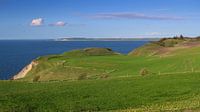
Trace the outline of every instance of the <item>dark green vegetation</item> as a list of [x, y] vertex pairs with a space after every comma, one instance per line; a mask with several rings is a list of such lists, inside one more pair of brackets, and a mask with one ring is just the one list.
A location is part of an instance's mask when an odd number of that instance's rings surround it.
[[153, 42], [139, 48], [132, 52], [128, 55], [124, 55], [114, 52], [110, 49], [96, 48], [92, 48], [72, 51], [59, 55], [54, 55], [42, 57], [35, 60], [38, 63], [24, 78], [17, 81], [0, 81], [0, 111], [17, 111], [21, 112], [26, 111], [88, 111], [187, 111], [192, 110], [197, 112], [200, 108], [200, 63], [200, 43], [199, 39], [181, 38], [176, 38], [172, 39], [163, 39], [157, 42]]

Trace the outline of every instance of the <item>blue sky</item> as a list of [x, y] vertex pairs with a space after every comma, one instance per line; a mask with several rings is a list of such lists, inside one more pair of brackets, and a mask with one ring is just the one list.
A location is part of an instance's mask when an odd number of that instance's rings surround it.
[[0, 0], [0, 39], [46, 39], [51, 38], [51, 39], [63, 37], [102, 37], [140, 37], [138, 38], [146, 37], [160, 37], [177, 35], [181, 34], [189, 36], [195, 36], [200, 35], [200, 29], [199, 31], [200, 21], [200, 6], [199, 8], [200, 2], [199, 0]]

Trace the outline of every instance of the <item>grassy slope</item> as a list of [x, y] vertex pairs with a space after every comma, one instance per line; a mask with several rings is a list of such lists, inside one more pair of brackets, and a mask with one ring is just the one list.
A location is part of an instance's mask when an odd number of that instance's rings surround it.
[[[75, 111], [84, 111], [88, 110], [92, 111], [103, 110], [101, 111], [113, 110], [136, 111], [134, 110], [143, 111], [146, 109], [151, 111], [156, 110], [189, 110], [187, 109], [198, 110], [200, 107], [200, 93], [199, 85], [200, 75], [200, 64], [198, 64], [200, 47], [196, 46], [191, 48], [184, 48], [172, 50], [165, 56], [157, 55], [130, 56], [118, 55], [94, 56], [81, 54], [74, 56], [73, 52], [58, 56], [53, 56], [40, 58], [39, 61], [44, 62], [28, 74], [30, 75], [23, 80], [31, 81], [35, 74], [42, 75], [39, 80], [48, 80], [53, 77], [56, 80], [64, 79], [70, 81], [51, 82], [53, 81], [33, 83], [21, 82], [12, 81], [14, 82], [2, 81], [0, 83], [0, 111], [9, 110], [16, 110], [21, 111], [29, 109], [39, 111], [57, 111], [55, 110], [64, 111], [68, 110]], [[146, 68], [152, 73], [147, 76], [140, 76], [139, 73], [142, 68]], [[73, 80], [77, 80], [81, 74], [86, 74], [86, 79], [97, 79], [95, 80], [71, 81]]]
[[164, 75], [156, 76], [136, 77], [116, 78], [100, 80], [90, 80], [67, 82], [68, 81], [59, 82], [37, 83], [0, 81], [0, 86], [0, 111], [8, 110], [9, 111], [13, 110], [21, 112], [29, 110], [40, 111], [93, 111], [122, 110], [137, 110], [144, 111], [145, 108], [150, 111], [157, 110], [174, 110], [199, 109], [200, 105], [199, 87], [200, 75], [195, 73], [191, 74], [182, 74]]
[[191, 48], [185, 49], [180, 49], [173, 51], [167, 56], [158, 56], [160, 55], [152, 56], [130, 56], [120, 55], [98, 56], [90, 56], [70, 57], [66, 55], [58, 57], [51, 57], [47, 60], [42, 58], [39, 62], [40, 64], [28, 74], [26, 78], [21, 80], [27, 80], [32, 81], [34, 77], [40, 75], [40, 81], [57, 80], [67, 80], [88, 79], [98, 79], [106, 77], [118, 77], [135, 76], [139, 75], [140, 69], [144, 68], [148, 69], [151, 73], [151, 75], [155, 75], [170, 74], [179, 73], [196, 72], [200, 72], [200, 63], [197, 63], [200, 59], [199, 55], [200, 47], [195, 47]]
[[[40, 58], [36, 60], [39, 64], [23, 79], [21, 80], [32, 81], [35, 77], [40, 76], [39, 81], [59, 80], [73, 80], [91, 78], [95, 78], [102, 77], [105, 75], [103, 74], [111, 71], [106, 71], [106, 69], [102, 69], [106, 67], [107, 67], [106, 63], [97, 63], [99, 62], [94, 60], [94, 63], [90, 58], [94, 57], [98, 59], [95, 60], [101, 60], [102, 57], [107, 57], [111, 56], [114, 57], [121, 54], [116, 53], [112, 51], [107, 50], [105, 49], [96, 48], [92, 49], [76, 50], [70, 52], [66, 52], [66, 53], [60, 55], [56, 55], [41, 57]], [[88, 62], [87, 62], [89, 58], [90, 61]]]

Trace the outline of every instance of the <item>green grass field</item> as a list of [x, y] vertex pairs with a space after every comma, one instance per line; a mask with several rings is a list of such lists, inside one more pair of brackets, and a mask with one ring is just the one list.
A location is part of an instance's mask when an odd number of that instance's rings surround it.
[[[56, 55], [41, 57], [35, 60], [38, 64], [23, 79], [8, 81], [0, 81], [0, 111], [23, 112], [31, 111], [36, 112], [53, 112], [57, 111], [61, 112], [70, 111], [132, 111], [137, 111], [141, 112], [146, 111], [199, 111], [200, 109], [200, 63], [200, 42], [187, 40], [183, 41], [170, 40], [170, 47], [165, 43], [168, 47], [152, 43], [139, 48], [132, 52], [128, 55], [124, 55], [114, 52], [109, 49], [88, 49], [71, 51], [60, 55]], [[142, 70], [146, 70], [147, 74], [141, 74]]]
[[150, 76], [140, 77], [141, 76], [135, 77], [114, 78], [99, 80], [92, 80], [74, 81], [70, 82], [66, 81], [54, 82], [42, 82], [32, 83], [28, 82], [6, 81], [0, 81], [0, 111], [12, 111], [16, 112], [37, 111], [53, 111], [51, 112], [60, 111], [78, 111], [76, 112], [83, 111], [136, 111], [168, 111], [198, 110], [200, 106], [200, 87], [200, 75], [196, 73], [191, 74], [178, 74]]

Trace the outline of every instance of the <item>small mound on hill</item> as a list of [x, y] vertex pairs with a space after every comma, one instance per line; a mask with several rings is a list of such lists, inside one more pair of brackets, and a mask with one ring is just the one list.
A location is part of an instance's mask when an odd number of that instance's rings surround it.
[[87, 48], [82, 50], [85, 50], [83, 51], [90, 55], [104, 55], [117, 54], [113, 51], [111, 50], [113, 49], [108, 48]]
[[88, 56], [97, 56], [112, 55], [116, 55], [120, 53], [115, 52], [111, 49], [107, 48], [84, 48], [86, 49], [75, 50], [68, 52], [64, 53], [65, 56], [73, 57]]

